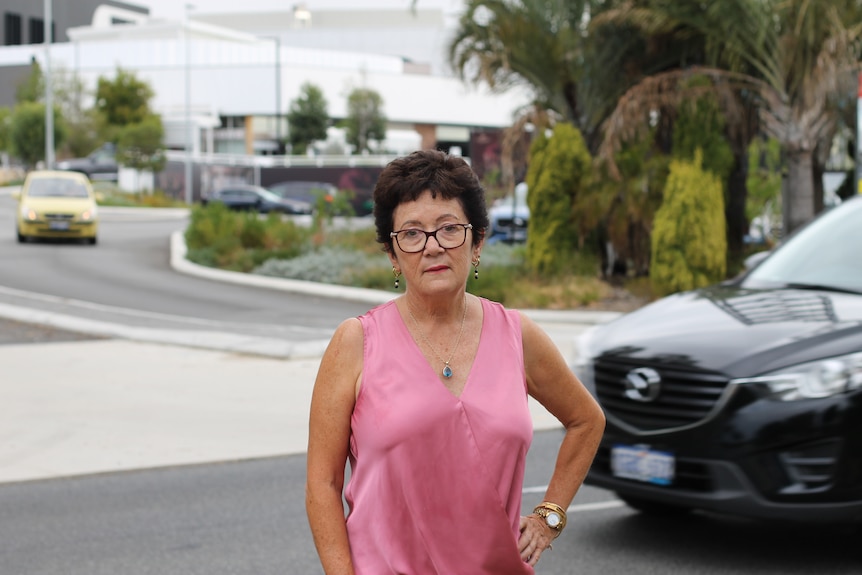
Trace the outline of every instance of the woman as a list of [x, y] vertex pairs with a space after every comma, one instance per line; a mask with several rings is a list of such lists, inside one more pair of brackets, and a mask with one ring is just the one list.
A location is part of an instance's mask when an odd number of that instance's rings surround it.
[[[483, 189], [465, 160], [435, 151], [420, 151], [391, 162], [382, 172], [374, 190], [376, 235], [392, 262], [396, 288], [403, 279], [406, 293], [358, 318], [347, 319], [337, 329], [322, 359], [311, 403], [306, 506], [313, 536], [325, 572], [330, 575], [528, 574], [565, 525], [565, 512], [588, 470], [605, 425], [599, 406], [576, 378], [549, 337], [526, 316], [465, 292], [469, 274], [476, 278], [488, 219]], [[525, 456], [533, 437], [527, 394], [545, 406], [567, 429], [543, 503], [525, 518], [520, 515]], [[343, 493], [345, 465], [349, 459], [352, 477]], [[342, 493], [350, 510], [345, 520]]]

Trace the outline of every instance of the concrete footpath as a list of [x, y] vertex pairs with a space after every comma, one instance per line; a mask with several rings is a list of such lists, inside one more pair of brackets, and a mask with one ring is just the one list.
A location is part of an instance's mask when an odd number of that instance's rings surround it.
[[[172, 337], [167, 343], [118, 338], [81, 341], [0, 346], [0, 483], [157, 467], [216, 462], [303, 453], [307, 445], [308, 408], [320, 357], [288, 359], [247, 354], [214, 345], [202, 350], [197, 342], [184, 343]], [[550, 334], [568, 360], [573, 358], [575, 341], [588, 326], [617, 317], [615, 313], [527, 311]], [[540, 405], [530, 402], [536, 429], [552, 429], [559, 425]], [[186, 262], [173, 265], [180, 273], [199, 273], [215, 280], [223, 279]], [[333, 297], [339, 297], [336, 288], [327, 285]], [[63, 328], [75, 328], [68, 317]], [[225, 281], [243, 281], [236, 274]]]

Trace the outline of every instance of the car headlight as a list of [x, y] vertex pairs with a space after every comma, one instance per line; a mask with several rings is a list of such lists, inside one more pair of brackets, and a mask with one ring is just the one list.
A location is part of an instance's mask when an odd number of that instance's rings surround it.
[[95, 220], [97, 213], [96, 208], [92, 208], [87, 210], [86, 210], [79, 214], [79, 220], [87, 222]]
[[593, 359], [594, 353], [593, 348], [594, 336], [600, 325], [593, 325], [584, 331], [577, 339], [575, 345], [575, 356], [570, 366], [572, 370], [578, 378], [590, 392], [595, 396], [595, 387], [593, 365]]
[[765, 385], [776, 400], [789, 401], [828, 397], [862, 388], [862, 351], [857, 353], [815, 361], [794, 366], [754, 378], [735, 379], [731, 383]]
[[38, 215], [36, 211], [32, 209], [27, 207], [26, 205], [22, 205], [20, 209], [21, 209], [21, 216], [24, 220], [31, 221], [35, 221], [38, 219]]

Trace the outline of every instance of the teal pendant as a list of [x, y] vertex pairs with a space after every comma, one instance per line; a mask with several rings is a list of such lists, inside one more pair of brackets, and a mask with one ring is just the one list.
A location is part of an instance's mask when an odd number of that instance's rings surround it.
[[452, 370], [447, 363], [442, 370], [442, 375], [446, 378], [451, 378], [453, 374]]

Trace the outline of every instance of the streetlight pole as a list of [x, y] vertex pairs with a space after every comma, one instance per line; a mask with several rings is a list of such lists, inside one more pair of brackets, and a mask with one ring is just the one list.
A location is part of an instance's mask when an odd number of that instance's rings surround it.
[[53, 169], [55, 161], [54, 153], [54, 130], [52, 77], [51, 66], [51, 45], [52, 39], [51, 35], [52, 25], [52, 0], [44, 0], [44, 18], [43, 29], [45, 48], [45, 54], [46, 68], [44, 76], [45, 86], [45, 164], [46, 169]]
[[185, 45], [185, 109], [186, 139], [185, 146], [186, 150], [185, 159], [185, 174], [184, 178], [185, 192], [185, 202], [189, 205], [193, 203], [192, 161], [193, 143], [193, 128], [191, 114], [191, 40], [189, 11], [195, 7], [190, 4], [185, 4], [185, 13], [183, 29], [183, 37]]
[[282, 151], [281, 118], [281, 62], [280, 55], [281, 51], [280, 36], [274, 37], [276, 53], [275, 54], [275, 63], [276, 67], [275, 76], [276, 87], [275, 91], [276, 99], [276, 118], [276, 138], [277, 150], [280, 154]]

